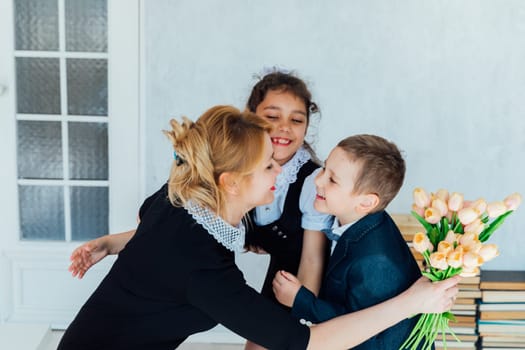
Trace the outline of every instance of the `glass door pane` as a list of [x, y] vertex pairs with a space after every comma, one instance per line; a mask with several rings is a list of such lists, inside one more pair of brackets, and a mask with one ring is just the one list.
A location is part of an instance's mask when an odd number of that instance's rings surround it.
[[14, 2], [15, 8], [15, 50], [56, 51], [59, 47], [59, 31], [58, 2], [55, 0], [18, 0]]
[[17, 105], [17, 151], [20, 218], [20, 238], [24, 240], [52, 240], [57, 241], [87, 240], [108, 232], [109, 184], [108, 142], [108, 105], [107, 0], [14, 0], [15, 22], [15, 54]]

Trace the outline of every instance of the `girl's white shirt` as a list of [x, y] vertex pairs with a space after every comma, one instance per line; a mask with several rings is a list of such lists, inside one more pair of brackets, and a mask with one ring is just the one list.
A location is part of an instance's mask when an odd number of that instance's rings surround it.
[[[289, 186], [297, 180], [297, 175], [302, 165], [312, 158], [310, 154], [305, 148], [301, 147], [288, 162], [283, 165], [281, 173], [277, 177], [274, 193], [275, 197], [271, 204], [256, 207], [254, 221], [259, 226], [270, 224], [280, 218], [282, 214]], [[303, 229], [314, 230], [320, 231], [320, 230], [331, 227], [334, 219], [331, 215], [319, 213], [314, 207], [314, 202], [316, 195], [316, 191], [314, 182], [316, 174], [322, 169], [316, 169], [313, 173], [306, 178], [303, 185], [300, 196], [299, 207], [302, 213], [301, 225]]]

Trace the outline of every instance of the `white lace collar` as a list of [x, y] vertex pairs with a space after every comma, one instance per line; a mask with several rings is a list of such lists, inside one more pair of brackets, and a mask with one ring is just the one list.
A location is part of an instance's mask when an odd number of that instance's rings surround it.
[[294, 183], [297, 179], [297, 174], [302, 166], [309, 160], [311, 159], [310, 153], [303, 147], [301, 147], [288, 162], [283, 165], [281, 173], [277, 176], [276, 183], [276, 188], [288, 187], [289, 184]]
[[245, 228], [242, 223], [237, 227], [232, 226], [207, 208], [202, 207], [191, 201], [188, 201], [184, 207], [188, 213], [192, 215], [196, 222], [205, 228], [208, 233], [214, 237], [216, 241], [223, 245], [224, 247], [233, 252], [244, 252], [245, 234]]

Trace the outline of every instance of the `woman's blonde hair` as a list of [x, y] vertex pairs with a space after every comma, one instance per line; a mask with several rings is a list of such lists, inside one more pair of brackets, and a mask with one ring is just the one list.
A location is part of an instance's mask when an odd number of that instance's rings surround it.
[[249, 175], [262, 160], [265, 139], [271, 129], [271, 125], [263, 119], [248, 111], [241, 112], [232, 106], [215, 106], [208, 110], [195, 122], [183, 117], [182, 122], [172, 119], [170, 123], [173, 130], [164, 132], [173, 144], [175, 155], [175, 159], [172, 166], [168, 183], [170, 200], [174, 206], [183, 206], [189, 199], [201, 206], [206, 207], [219, 214], [225, 203], [224, 194], [219, 185], [219, 175], [227, 172], [242, 177]]

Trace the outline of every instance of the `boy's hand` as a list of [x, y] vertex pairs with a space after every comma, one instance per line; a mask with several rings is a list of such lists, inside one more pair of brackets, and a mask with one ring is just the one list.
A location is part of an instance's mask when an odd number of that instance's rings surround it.
[[278, 301], [285, 306], [292, 307], [295, 297], [302, 285], [296, 277], [289, 273], [282, 270], [277, 272], [272, 284], [274, 293]]

